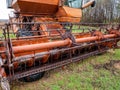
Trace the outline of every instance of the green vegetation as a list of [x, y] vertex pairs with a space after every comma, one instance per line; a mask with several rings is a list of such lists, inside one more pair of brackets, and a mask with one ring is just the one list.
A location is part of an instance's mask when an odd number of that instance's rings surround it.
[[101, 28], [97, 27], [87, 26], [82, 25], [78, 26], [80, 25], [74, 25], [72, 29], [73, 29], [72, 32], [73, 33], [82, 33], [84, 29], [84, 32], [91, 32], [88, 30], [99, 30]]
[[109, 51], [109, 52], [104, 54], [92, 57], [89, 58], [84, 60], [85, 61], [80, 61], [80, 62], [68, 65], [64, 70], [60, 70], [62, 69], [60, 68], [50, 71], [50, 75], [46, 74], [45, 77], [38, 81], [30, 83], [16, 82], [12, 85], [12, 90], [120, 90], [120, 68], [118, 69], [117, 67], [117, 69], [112, 66], [113, 67], [109, 67], [109, 64], [107, 67], [104, 65], [108, 65], [105, 63], [110, 63], [111, 60], [120, 60], [120, 50], [115, 50], [114, 54], [113, 51]]
[[[9, 34], [11, 39], [12, 39], [16, 38], [15, 33], [14, 35], [11, 31], [10, 34]], [[0, 30], [0, 37], [4, 38], [3, 32], [4, 31]]]

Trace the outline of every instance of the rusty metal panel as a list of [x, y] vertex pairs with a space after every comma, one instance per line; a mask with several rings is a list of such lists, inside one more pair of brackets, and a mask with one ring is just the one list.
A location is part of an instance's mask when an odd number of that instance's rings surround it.
[[[57, 13], [56, 12], [56, 16], [58, 20], [58, 21], [63, 22], [76, 22], [76, 23], [80, 22], [80, 21], [82, 17], [82, 10], [80, 9], [73, 8], [65, 6], [61, 7], [59, 7], [59, 9]], [[73, 11], [74, 11], [74, 12], [73, 13]]]
[[59, 1], [60, 0], [17, 0], [15, 1], [14, 1], [12, 5], [15, 10], [23, 14], [39, 14], [37, 15], [41, 14], [43, 15], [46, 14], [52, 14], [56, 12], [58, 7]]
[[61, 7], [59, 7], [59, 9], [56, 15], [58, 17], [62, 16], [65, 17], [65, 16], [72, 17], [77, 17], [81, 18], [82, 16], [82, 10], [80, 9], [73, 8], [65, 6]]

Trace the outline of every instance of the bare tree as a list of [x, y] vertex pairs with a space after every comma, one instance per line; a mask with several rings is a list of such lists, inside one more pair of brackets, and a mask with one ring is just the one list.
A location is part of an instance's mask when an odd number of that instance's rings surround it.
[[[96, 2], [96, 6], [95, 7], [91, 9], [92, 8], [88, 8], [84, 10], [83, 18], [83, 22], [89, 22], [93, 23], [91, 22], [99, 23], [103, 23], [116, 22], [120, 22], [120, 1], [118, 0], [97, 0]], [[86, 1], [88, 0], [84, 0]]]

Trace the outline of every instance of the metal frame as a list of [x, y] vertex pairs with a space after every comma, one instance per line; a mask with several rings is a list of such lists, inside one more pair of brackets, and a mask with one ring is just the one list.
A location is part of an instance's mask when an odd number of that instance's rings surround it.
[[[92, 56], [102, 53], [106, 52], [109, 48], [108, 46], [104, 47], [101, 45], [104, 43], [118, 41], [120, 40], [120, 38], [115, 38], [107, 39], [99, 41], [87, 42], [86, 44], [82, 43], [81, 43], [77, 45], [72, 46], [74, 47], [63, 46], [65, 47], [54, 48], [51, 50], [44, 52], [36, 53], [22, 56], [16, 57], [15, 58], [12, 44], [12, 41], [17, 40], [26, 40], [26, 39], [30, 40], [34, 38], [34, 39], [39, 38], [47, 38], [52, 40], [53, 38], [53, 41], [55, 37], [50, 34], [48, 35], [50, 36], [28, 36], [24, 38], [25, 37], [18, 37], [15, 39], [11, 39], [10, 36], [12, 34], [10, 29], [12, 25], [23, 25], [44, 24], [55, 24], [53, 23], [31, 23], [27, 22], [29, 23], [12, 23], [6, 24], [4, 30], [3, 28], [4, 40], [4, 46], [6, 49], [3, 53], [3, 51], [0, 52], [2, 54], [4, 53], [6, 56], [6, 60], [2, 59], [4, 60], [2, 61], [7, 61], [7, 64], [6, 62], [2, 62], [5, 63], [0, 66], [8, 68], [9, 72], [8, 74], [7, 72], [7, 77], [10, 81], [13, 80], [17, 79], [34, 74], [45, 71], [60, 67], [67, 64], [81, 60], [89, 57]], [[74, 28], [75, 24], [78, 28], [75, 28], [75, 30], [78, 29], [82, 31], [79, 33], [75, 33], [72, 35], [83, 34], [87, 32], [85, 31], [86, 29], [89, 34], [95, 27], [96, 30], [96, 25], [100, 30], [100, 26], [102, 28], [104, 33], [106, 34], [106, 30], [105, 30], [107, 25], [110, 25], [108, 24], [101, 24], [93, 23], [95, 24], [77, 23], [74, 24], [70, 23], [56, 23], [65, 27], [61, 29], [65, 29], [64, 30], [68, 29], [71, 30], [71, 28], [74, 32]], [[38, 61], [37, 66], [36, 63], [37, 62], [36, 59], [38, 58], [42, 58], [44, 55], [48, 55], [48, 54], [50, 55], [48, 60], [45, 64], [41, 63], [41, 59], [39, 60]], [[27, 65], [27, 61], [32, 58], [33, 58], [34, 64], [30, 69]], [[18, 68], [18, 70], [16, 70], [15, 71], [13, 63], [17, 61], [19, 61], [17, 62], [22, 64], [18, 65], [23, 68]], [[55, 59], [54, 60], [54, 55], [57, 53], [59, 53], [59, 58]], [[61, 34], [57, 33], [60, 35], [57, 35], [59, 39], [63, 40], [65, 38], [62, 38]], [[48, 30], [44, 32], [50, 32], [55, 29], [49, 29]], [[62, 30], [58, 28], [54, 30], [58, 31]], [[82, 27], [83, 25], [87, 27], [86, 28]], [[90, 26], [90, 28], [88, 27], [86, 26]], [[114, 47], [115, 46], [111, 47], [114, 48]], [[72, 26], [73, 28], [70, 27]], [[34, 31], [29, 31], [32, 32]]]

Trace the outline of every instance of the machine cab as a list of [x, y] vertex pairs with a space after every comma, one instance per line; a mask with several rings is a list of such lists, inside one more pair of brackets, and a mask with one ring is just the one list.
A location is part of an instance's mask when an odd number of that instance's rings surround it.
[[66, 0], [64, 4], [64, 5], [68, 6], [72, 8], [79, 8], [79, 10], [82, 6], [83, 0]]
[[65, 0], [64, 5], [69, 7], [74, 8], [83, 9], [89, 7], [89, 6], [94, 7], [96, 3], [95, 0], [91, 0], [88, 2], [84, 4], [83, 5], [83, 0]]
[[14, 0], [6, 0], [7, 8], [12, 8], [12, 1]]

